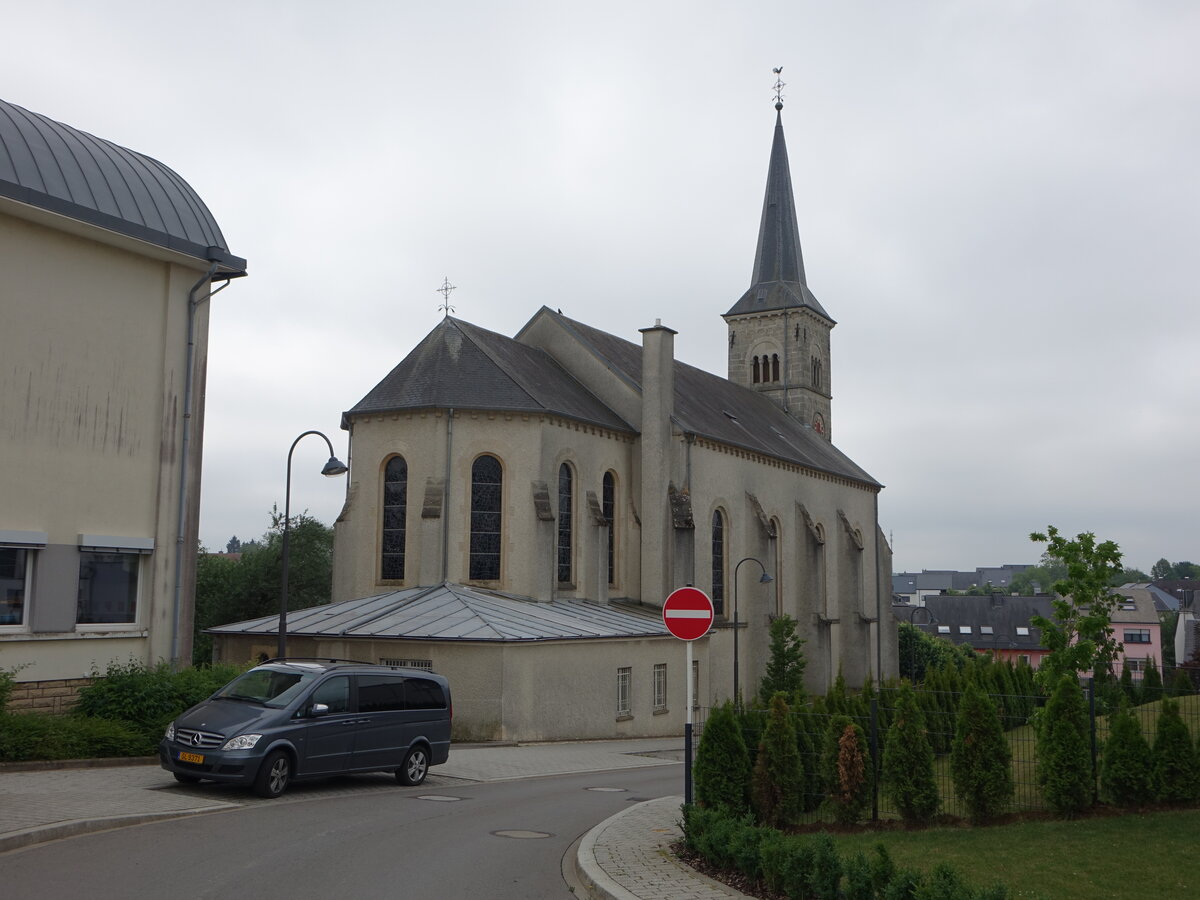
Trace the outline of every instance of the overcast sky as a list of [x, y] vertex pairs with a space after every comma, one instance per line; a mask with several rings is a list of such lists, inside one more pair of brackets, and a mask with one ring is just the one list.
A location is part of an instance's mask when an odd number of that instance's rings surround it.
[[[1050, 524], [1118, 541], [1129, 564], [1147, 570], [1158, 558], [1199, 560], [1200, 338], [1196, 266], [1200, 219], [1200, 5], [1189, 2], [622, 3], [344, 2], [66, 3], [43, 0], [6, 9], [0, 87], [5, 99], [164, 161], [198, 190], [251, 274], [212, 300], [201, 536], [210, 550], [263, 533], [273, 503], [283, 504], [287, 448], [303, 430], [322, 429], [345, 455], [340, 419], [438, 322], [441, 280], [448, 275], [457, 316], [511, 336], [543, 305], [631, 340], [658, 317], [675, 330], [678, 359], [724, 375], [727, 310], [748, 287], [774, 120], [772, 66], [783, 66], [786, 132], [809, 286], [832, 317], [833, 441], [883, 484], [879, 522], [893, 541], [896, 571], [1038, 561], [1027, 533]], [[346, 480], [320, 478], [324, 444], [306, 437], [295, 452], [291, 505], [330, 523], [340, 507]]]

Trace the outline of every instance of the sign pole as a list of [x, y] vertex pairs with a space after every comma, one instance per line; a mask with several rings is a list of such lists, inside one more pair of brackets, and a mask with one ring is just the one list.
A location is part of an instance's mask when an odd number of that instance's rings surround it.
[[693, 800], [693, 779], [692, 774], [693, 752], [693, 718], [694, 696], [693, 661], [693, 641], [686, 641], [686, 663], [685, 678], [687, 686], [686, 693], [687, 700], [685, 732], [685, 805], [691, 806]]
[[685, 746], [685, 804], [690, 805], [693, 799], [692, 759], [693, 709], [695, 704], [693, 672], [693, 653], [692, 642], [708, 634], [715, 616], [713, 603], [706, 593], [690, 586], [674, 590], [665, 600], [662, 610], [663, 623], [670, 633], [686, 643], [686, 660], [685, 683], [686, 687]]

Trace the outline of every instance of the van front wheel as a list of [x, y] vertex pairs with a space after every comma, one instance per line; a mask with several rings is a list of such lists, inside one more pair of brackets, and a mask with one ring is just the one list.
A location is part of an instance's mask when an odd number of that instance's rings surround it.
[[253, 787], [256, 794], [261, 797], [272, 799], [282, 795], [290, 782], [291, 776], [291, 759], [285, 751], [277, 750], [268, 755], [264, 760], [256, 776]]
[[396, 777], [401, 784], [408, 786], [418, 786], [425, 780], [429, 766], [428, 754], [424, 747], [417, 746], [409, 750], [400, 769], [396, 773]]

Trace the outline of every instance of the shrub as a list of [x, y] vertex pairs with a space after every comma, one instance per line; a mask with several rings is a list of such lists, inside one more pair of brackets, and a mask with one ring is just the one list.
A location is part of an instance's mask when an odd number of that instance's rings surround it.
[[836, 900], [840, 897], [839, 886], [843, 871], [841, 860], [837, 853], [831, 836], [824, 832], [815, 836], [811, 841], [812, 853], [812, 861], [808, 879], [809, 894], [818, 900]]
[[1123, 705], [1109, 720], [1109, 735], [1104, 746], [1101, 774], [1101, 787], [1102, 795], [1106, 801], [1127, 808], [1138, 806], [1152, 796], [1152, 760], [1150, 748], [1141, 731], [1140, 726], [1127, 705]]
[[11, 714], [0, 713], [0, 760], [13, 761], [73, 759], [87, 757], [111, 757], [151, 755], [154, 751], [154, 742], [149, 742], [144, 734], [126, 723], [105, 719], [68, 717], [37, 713]]
[[789, 856], [795, 851], [798, 839], [775, 830], [769, 830], [759, 842], [759, 865], [763, 880], [769, 890], [774, 893], [783, 893]]
[[737, 815], [748, 811], [748, 790], [750, 779], [750, 759], [732, 703], [728, 701], [721, 706], [713, 709], [705, 725], [697, 751], [693, 774], [697, 802], [704, 806], [722, 809]]
[[1161, 700], [1161, 707], [1152, 754], [1152, 782], [1156, 798], [1161, 802], [1176, 804], [1193, 803], [1200, 799], [1200, 771], [1188, 729], [1180, 714], [1178, 704], [1169, 698]]
[[826, 803], [829, 813], [841, 824], [851, 824], [862, 818], [871, 801], [872, 787], [870, 759], [863, 729], [845, 716], [836, 716], [831, 720], [823, 763], [826, 786]]
[[875, 892], [871, 876], [871, 866], [866, 856], [860, 852], [856, 852], [843, 863], [846, 884], [844, 894], [845, 900], [874, 900]]
[[913, 900], [921, 883], [921, 875], [915, 871], [905, 869], [895, 873], [880, 895], [883, 900]]
[[951, 757], [951, 771], [957, 794], [967, 809], [969, 818], [976, 823], [985, 821], [1004, 811], [1012, 799], [1014, 792], [1011, 770], [1011, 750], [1001, 728], [994, 704], [973, 681], [969, 681], [960, 702]]
[[886, 736], [883, 757], [882, 779], [885, 789], [905, 821], [912, 823], [925, 823], [936, 814], [940, 801], [936, 784], [934, 755], [926, 731], [924, 719], [911, 686], [906, 684], [901, 687], [897, 697], [895, 716]]
[[1149, 703], [1159, 700], [1163, 695], [1163, 681], [1154, 657], [1148, 657], [1140, 688], [1141, 703]]
[[754, 767], [752, 785], [752, 800], [758, 820], [772, 828], [797, 821], [802, 810], [804, 780], [795, 730], [783, 693], [778, 693], [772, 698], [769, 717]]
[[1047, 704], [1037, 740], [1037, 779], [1045, 800], [1056, 814], [1069, 818], [1089, 807], [1093, 802], [1094, 783], [1090, 744], [1090, 726], [1084, 695], [1075, 676], [1063, 674]]
[[1168, 694], [1173, 697], [1183, 696], [1192, 694], [1194, 690], [1192, 682], [1185, 669], [1181, 667], [1176, 667], [1173, 672], [1168, 684]]

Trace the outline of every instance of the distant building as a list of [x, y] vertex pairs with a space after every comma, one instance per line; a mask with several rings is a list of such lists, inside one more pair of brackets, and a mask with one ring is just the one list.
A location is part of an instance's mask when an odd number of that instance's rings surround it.
[[[454, 684], [456, 724], [477, 737], [520, 739], [680, 734], [685, 680], [692, 679], [705, 706], [733, 693], [734, 643], [738, 639], [739, 687], [752, 695], [766, 666], [770, 618], [786, 613], [800, 622], [811, 688], [823, 691], [840, 670], [852, 686], [896, 670], [895, 632], [886, 601], [891, 556], [877, 523], [878, 482], [832, 444], [830, 333], [835, 323], [806, 285], [781, 120], [777, 118], [751, 285], [725, 314], [729, 377], [713, 375], [674, 359], [674, 330], [654, 321], [634, 343], [542, 306], [514, 338], [448, 316], [343, 417], [352, 455], [348, 499], [335, 527], [335, 603], [289, 616], [290, 646], [315, 654], [426, 661]], [[666, 634], [659, 613], [668, 593], [691, 584], [711, 594], [718, 615], [715, 631], [696, 642], [696, 669], [684, 673], [684, 645]], [[223, 658], [272, 652], [277, 617], [213, 629]]]
[[0, 447], [0, 665], [21, 667], [14, 708], [59, 708], [77, 680], [113, 661], [189, 660], [203, 432], [209, 296], [214, 284], [245, 274], [246, 261], [233, 255], [205, 204], [180, 176], [154, 159], [0, 100]]
[[1009, 564], [996, 567], [980, 567], [972, 572], [949, 570], [923, 570], [919, 572], [906, 572], [891, 575], [893, 595], [904, 602], [923, 606], [926, 597], [947, 593], [951, 591], [965, 592], [974, 588], [986, 588], [989, 584], [994, 591], [1007, 592], [1012, 583], [1013, 576], [1030, 568], [1032, 564]]

